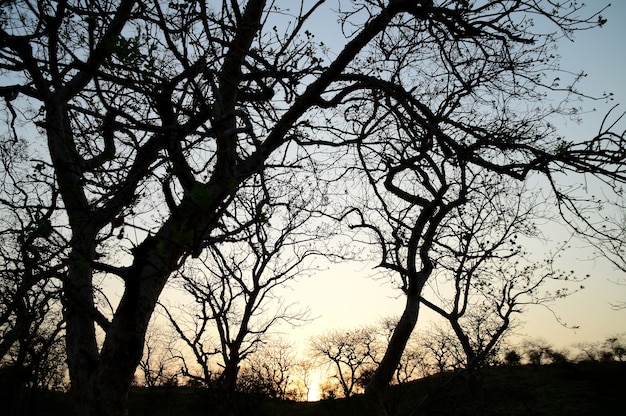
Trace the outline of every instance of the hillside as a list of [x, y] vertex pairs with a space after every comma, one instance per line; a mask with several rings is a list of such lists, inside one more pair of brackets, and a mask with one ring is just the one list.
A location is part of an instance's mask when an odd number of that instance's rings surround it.
[[[626, 363], [599, 364], [595, 363], [541, 366], [501, 367], [490, 369], [484, 373], [485, 415], [501, 416], [530, 415], [555, 416], [559, 415], [576, 416], [591, 416], [624, 414], [626, 407]], [[390, 389], [388, 407], [392, 415], [409, 415], [416, 410], [417, 405], [428, 395], [423, 405], [415, 415], [441, 416], [458, 416], [475, 414], [471, 398], [468, 392], [466, 383], [459, 377], [452, 381], [444, 391], [438, 389], [451, 378], [449, 374], [430, 377]], [[364, 397], [355, 397], [349, 400], [340, 400], [278, 406], [264, 415], [302, 416], [307, 415], [332, 415], [343, 416], [364, 414]]]
[[[544, 416], [623, 415], [626, 408], [626, 363], [609, 363], [586, 363], [539, 366], [500, 367], [487, 369], [483, 376], [485, 399], [485, 416], [539, 415]], [[443, 374], [423, 379], [404, 385], [391, 387], [388, 397], [388, 405], [391, 415], [410, 415], [423, 400], [423, 405], [415, 415], [442, 416], [458, 416], [475, 414], [473, 403], [462, 375], [450, 381], [451, 374]], [[231, 414], [232, 404], [214, 400], [203, 390], [186, 387], [164, 387], [155, 389], [138, 388], [131, 391], [129, 416], [206, 416]], [[344, 416], [365, 414], [365, 401], [363, 396], [307, 403], [278, 401], [249, 396], [240, 396], [234, 402], [242, 415], [273, 416]], [[64, 394], [39, 394], [37, 400], [30, 402], [31, 408], [22, 414], [47, 416], [68, 415]], [[446, 390], [439, 389], [444, 383], [448, 383]]]

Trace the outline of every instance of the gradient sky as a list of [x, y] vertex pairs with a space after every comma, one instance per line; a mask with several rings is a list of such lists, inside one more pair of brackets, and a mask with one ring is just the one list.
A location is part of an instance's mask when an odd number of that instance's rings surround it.
[[[522, 319], [528, 323], [516, 331], [521, 337], [542, 338], [557, 347], [571, 346], [581, 342], [601, 341], [610, 336], [626, 332], [626, 309], [615, 310], [610, 303], [626, 302], [626, 276], [605, 261], [591, 259], [591, 248], [580, 244], [560, 261], [563, 267], [574, 270], [578, 276], [591, 275], [584, 283], [585, 290], [552, 304], [552, 310], [566, 323], [580, 328], [571, 330], [558, 323], [552, 312], [542, 307], [531, 307]], [[381, 317], [401, 314], [405, 299], [386, 281], [377, 281], [370, 278], [372, 265], [344, 264], [331, 266], [327, 270], [292, 284], [285, 294], [290, 299], [299, 299], [300, 304], [310, 308], [315, 319], [312, 323], [289, 332], [292, 337], [303, 340], [312, 335], [320, 334], [328, 329], [339, 328], [351, 328], [376, 322]], [[562, 58], [561, 67], [576, 72], [584, 70], [588, 75], [579, 86], [592, 94], [613, 93], [613, 100], [586, 102], [583, 108], [590, 112], [583, 114], [583, 123], [562, 120], [563, 124], [558, 128], [561, 134], [571, 140], [588, 137], [597, 133], [604, 114], [617, 103], [621, 103], [614, 115], [626, 111], [626, 48], [623, 44], [626, 40], [626, 2], [619, 1], [601, 14], [609, 20], [602, 28], [576, 33], [574, 43], [563, 39], [558, 51]], [[422, 312], [418, 328], [428, 329], [431, 314]], [[594, 1], [591, 7], [602, 7], [602, 3]], [[613, 283], [621, 280], [625, 285], [620, 286]], [[626, 122], [622, 121], [621, 128], [626, 130]]]

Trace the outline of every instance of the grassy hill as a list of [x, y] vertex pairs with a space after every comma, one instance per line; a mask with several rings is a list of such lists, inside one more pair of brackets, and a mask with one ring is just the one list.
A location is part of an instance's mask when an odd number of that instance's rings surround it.
[[[626, 414], [626, 363], [585, 363], [539, 366], [498, 367], [485, 370], [482, 379], [485, 397], [485, 416], [539, 415], [544, 416], [566, 415], [571, 416], [589, 416]], [[195, 416], [230, 415], [233, 408], [237, 407], [240, 415], [253, 416], [336, 416], [361, 415], [365, 413], [365, 401], [363, 396], [341, 399], [305, 403], [280, 401], [251, 396], [239, 396], [231, 404], [210, 397], [205, 390], [183, 387], [164, 387], [155, 389], [137, 388], [131, 392], [129, 416]], [[403, 385], [391, 387], [386, 401], [391, 415], [410, 415], [416, 410], [415, 415], [442, 416], [475, 415], [475, 406], [462, 374], [451, 379], [452, 374], [441, 374]], [[68, 415], [68, 408], [63, 394], [40, 393], [36, 402], [30, 402], [30, 408], [23, 414], [47, 416]]]

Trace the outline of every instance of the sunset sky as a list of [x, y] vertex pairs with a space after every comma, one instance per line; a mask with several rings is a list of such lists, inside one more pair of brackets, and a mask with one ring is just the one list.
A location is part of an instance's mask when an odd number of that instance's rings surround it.
[[[610, 304], [626, 300], [626, 287], [614, 284], [620, 280], [626, 284], [626, 276], [601, 259], [592, 260], [591, 249], [582, 243], [575, 243], [575, 247], [561, 260], [560, 267], [574, 270], [578, 276], [591, 275], [584, 283], [584, 290], [552, 305], [553, 311], [566, 323], [579, 329], [568, 329], [558, 323], [552, 312], [542, 307], [530, 307], [522, 319], [528, 322], [515, 332], [521, 336], [542, 338], [557, 347], [571, 346], [580, 342], [601, 341], [609, 336], [626, 332], [626, 309], [616, 311]], [[308, 325], [290, 331], [290, 336], [301, 340], [334, 328], [350, 328], [374, 323], [382, 317], [400, 314], [405, 302], [399, 291], [395, 290], [388, 281], [377, 281], [371, 278], [376, 259], [372, 259], [372, 265], [357, 264], [325, 265], [328, 269], [292, 284], [284, 294], [291, 299], [299, 299], [301, 306], [308, 306], [316, 319]], [[562, 68], [577, 72], [584, 70], [588, 75], [579, 86], [593, 95], [611, 91], [614, 95], [612, 101], [585, 102], [584, 107], [589, 113], [583, 115], [583, 123], [561, 120], [560, 132], [569, 139], [586, 138], [597, 133], [603, 117], [616, 103], [621, 103], [613, 115], [626, 111], [626, 48], [622, 45], [626, 37], [626, 2], [617, 2], [601, 14], [609, 20], [603, 28], [577, 33], [574, 43], [564, 39], [559, 46]], [[431, 315], [424, 308], [417, 328], [428, 329]], [[593, 1], [591, 7], [600, 7], [603, 3]], [[621, 128], [626, 128], [626, 122], [622, 121]], [[562, 238], [563, 233], [554, 238]]]

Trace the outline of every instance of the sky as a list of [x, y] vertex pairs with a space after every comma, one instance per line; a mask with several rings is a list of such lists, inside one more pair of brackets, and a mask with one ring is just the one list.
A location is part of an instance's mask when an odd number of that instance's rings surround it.
[[[558, 348], [569, 348], [579, 343], [603, 341], [610, 336], [626, 332], [626, 309], [615, 310], [610, 303], [626, 302], [626, 276], [606, 261], [592, 258], [591, 248], [579, 242], [559, 261], [562, 267], [575, 269], [577, 276], [591, 275], [584, 282], [585, 289], [567, 298], [551, 304], [551, 310], [541, 306], [529, 307], [522, 317], [524, 324], [516, 329], [513, 342], [528, 338], [541, 339]], [[371, 279], [371, 265], [354, 264], [328, 265], [326, 270], [291, 284], [284, 294], [291, 299], [297, 299], [302, 307], [308, 307], [314, 320], [305, 326], [288, 330], [289, 336], [302, 342], [312, 335], [319, 335], [330, 329], [347, 329], [376, 323], [382, 317], [400, 315], [404, 306], [404, 297], [387, 282]], [[613, 92], [613, 100], [588, 102], [584, 106], [586, 112], [582, 116], [582, 123], [563, 120], [558, 132], [570, 140], [593, 136], [598, 130], [604, 116], [616, 103], [622, 103], [614, 112], [614, 116], [626, 110], [626, 49], [623, 45], [626, 35], [626, 2], [618, 1], [601, 14], [609, 20], [602, 28], [576, 33], [574, 42], [565, 39], [560, 42], [558, 52], [561, 57], [561, 67], [577, 72], [582, 70], [588, 74], [579, 86], [584, 90], [599, 94]], [[432, 315], [422, 308], [418, 329], [428, 329]], [[594, 1], [592, 7], [602, 7], [603, 2]], [[568, 326], [561, 325], [555, 316]], [[624, 286], [616, 285], [620, 281], [624, 282]], [[621, 127], [626, 129], [626, 123], [622, 122]]]

